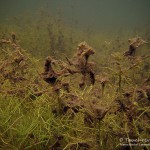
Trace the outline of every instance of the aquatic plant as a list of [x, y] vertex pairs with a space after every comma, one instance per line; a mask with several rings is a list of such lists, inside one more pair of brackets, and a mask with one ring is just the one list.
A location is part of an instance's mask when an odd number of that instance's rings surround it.
[[136, 49], [146, 43], [148, 43], [141, 38], [139, 37], [136, 38], [130, 39], [128, 40], [129, 44], [129, 50], [124, 53], [125, 56], [135, 56]]
[[[95, 50], [85, 42], [81, 42], [78, 46], [76, 52], [72, 58], [69, 53], [65, 49], [65, 59], [63, 54], [59, 53], [60, 57], [49, 50], [53, 48], [51, 47], [47, 52], [45, 60], [41, 57], [40, 61], [27, 53], [22, 47], [22, 43], [19, 39], [18, 33], [15, 31], [8, 35], [1, 35], [0, 46], [0, 111], [2, 115], [0, 117], [0, 148], [3, 149], [87, 149], [122, 149], [119, 139], [122, 138], [149, 138], [149, 110], [150, 88], [149, 84], [150, 80], [149, 73], [149, 55], [134, 55], [133, 52], [124, 57], [121, 50], [119, 48], [122, 43], [120, 39], [114, 42], [107, 42], [103, 47], [108, 52], [106, 56], [105, 63], [103, 57], [105, 51], [100, 51], [100, 55], [97, 48], [95, 57]], [[53, 50], [66, 38], [58, 39], [55, 29], [51, 29], [52, 37], [46, 36], [47, 41], [51, 42], [54, 37]], [[142, 39], [137, 38], [129, 44], [136, 47], [136, 48], [143, 44]], [[31, 41], [30, 48], [35, 51], [36, 42]], [[37, 41], [45, 48], [45, 46], [42, 41], [42, 33]], [[19, 38], [30, 40], [33, 35], [23, 36]], [[125, 148], [135, 149], [138, 147], [133, 147], [130, 142], [125, 142], [130, 146]], [[96, 62], [90, 61], [92, 55], [95, 58], [99, 58]], [[115, 49], [119, 51], [112, 53], [111, 49]], [[61, 50], [65, 46], [60, 44]], [[145, 145], [143, 149], [149, 149]], [[113, 55], [108, 55], [110, 51]], [[127, 58], [132, 57], [131, 60]]]

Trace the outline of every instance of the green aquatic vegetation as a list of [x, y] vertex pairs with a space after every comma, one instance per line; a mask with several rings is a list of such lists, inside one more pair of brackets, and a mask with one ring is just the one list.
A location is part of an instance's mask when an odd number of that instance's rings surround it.
[[[75, 55], [71, 58], [71, 54], [75, 51], [68, 52], [67, 45], [73, 49], [78, 44], [74, 37], [74, 43], [70, 44], [66, 39], [70, 36], [64, 34], [60, 31], [63, 27], [59, 22], [59, 30], [54, 24], [51, 17], [51, 24], [48, 25], [49, 22], [44, 23], [44, 20], [38, 24], [27, 26], [26, 30], [31, 32], [21, 32], [16, 26], [11, 34], [1, 34], [0, 47], [0, 138], [0, 149], [48, 149], [59, 150], [89, 149], [93, 150], [106, 149], [123, 149], [120, 145], [122, 139], [128, 138], [133, 139], [149, 139], [150, 127], [149, 128], [150, 118], [149, 104], [150, 96], [150, 88], [149, 55], [138, 55], [140, 48], [136, 51], [134, 56], [130, 56], [126, 57], [120, 49], [122, 45], [128, 48], [128, 44], [119, 39], [112, 41], [106, 41], [102, 48], [107, 50], [106, 51], [93, 48], [87, 44], [91, 39], [87, 42], [81, 42], [77, 47]], [[50, 48], [45, 52], [46, 60], [42, 57], [39, 59], [28, 53], [33, 50], [33, 55], [37, 49], [38, 52], [48, 47]], [[124, 141], [124, 143], [129, 145], [130, 149], [137, 149], [140, 147], [133, 147], [131, 141]], [[44, 31], [40, 27], [43, 23], [47, 27]], [[102, 43], [95, 45], [95, 47], [101, 47]], [[58, 54], [52, 51], [56, 49], [59, 51]], [[142, 149], [148, 149], [149, 147], [145, 145]], [[99, 41], [97, 36], [93, 41]], [[23, 47], [29, 48], [29, 51], [24, 49]], [[102, 58], [104, 54], [107, 59]], [[32, 30], [34, 25], [35, 29], [36, 30]], [[38, 39], [35, 35], [39, 35]], [[114, 48], [114, 52], [110, 51]], [[23, 25], [18, 23], [18, 26]], [[26, 25], [26, 20], [24, 24]]]

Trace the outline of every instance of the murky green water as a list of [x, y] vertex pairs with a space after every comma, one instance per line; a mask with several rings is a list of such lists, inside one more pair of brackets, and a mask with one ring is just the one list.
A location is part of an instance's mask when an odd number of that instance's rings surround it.
[[150, 24], [150, 18], [149, 11], [150, 1], [148, 0], [1, 0], [0, 3], [0, 18], [1, 22], [11, 17], [19, 15], [28, 11], [29, 12], [36, 12], [41, 9], [46, 9], [53, 15], [60, 13], [67, 23], [75, 25], [77, 27], [91, 27], [98, 30], [103, 29], [112, 29], [112, 30], [120, 28], [132, 28], [145, 26]]

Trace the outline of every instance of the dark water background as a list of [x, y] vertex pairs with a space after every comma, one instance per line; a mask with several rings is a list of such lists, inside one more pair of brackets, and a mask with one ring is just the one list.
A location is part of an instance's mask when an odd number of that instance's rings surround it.
[[103, 29], [101, 30], [107, 29], [116, 30], [120, 28], [124, 29], [125, 28], [129, 28], [144, 27], [145, 25], [149, 26], [150, 22], [150, 0], [0, 0], [0, 22], [2, 22], [7, 19], [12, 17], [17, 16], [26, 12], [32, 12], [34, 13], [41, 9], [45, 9], [49, 11], [51, 15], [55, 15], [59, 12], [61, 14], [63, 19], [70, 25], [76, 26], [80, 28], [85, 27], [91, 27], [94, 29], [98, 30]]

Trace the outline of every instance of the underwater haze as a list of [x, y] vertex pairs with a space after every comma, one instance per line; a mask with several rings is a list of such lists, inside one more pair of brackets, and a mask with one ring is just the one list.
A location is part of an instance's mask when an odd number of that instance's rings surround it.
[[150, 150], [150, 46], [150, 0], [0, 0], [0, 150], [130, 150]]
[[91, 27], [94, 29], [112, 29], [112, 30], [120, 28], [132, 28], [145, 26], [150, 24], [150, 18], [149, 11], [150, 1], [148, 0], [12, 0], [1, 0], [0, 3], [0, 18], [1, 22], [9, 18], [22, 14], [26, 12], [32, 12], [34, 13], [43, 8], [49, 11], [52, 15], [55, 15], [60, 12], [66, 22], [77, 27]]

